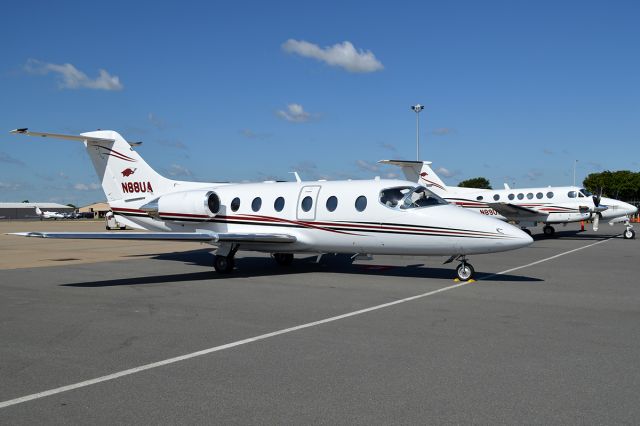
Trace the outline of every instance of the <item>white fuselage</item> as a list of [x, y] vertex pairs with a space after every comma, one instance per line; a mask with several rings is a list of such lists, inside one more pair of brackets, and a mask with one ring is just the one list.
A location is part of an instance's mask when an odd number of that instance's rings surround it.
[[[530, 209], [538, 214], [515, 222], [540, 222], [552, 224], [575, 222], [592, 219], [595, 213], [593, 211], [595, 207], [593, 198], [580, 187], [566, 186], [568, 187], [549, 187], [491, 190], [455, 187], [446, 187], [446, 191], [437, 191], [439, 195], [449, 202], [466, 208], [484, 215], [496, 217], [503, 220], [514, 220], [514, 217], [505, 217], [492, 208], [488, 203], [505, 203]], [[601, 197], [599, 205], [608, 208], [598, 213], [602, 219], [608, 220], [627, 215], [634, 214], [637, 210], [635, 206], [618, 200]]]
[[[297, 242], [281, 245], [243, 244], [242, 249], [275, 252], [364, 253], [381, 254], [434, 255], [471, 254], [497, 252], [526, 246], [532, 242], [530, 237], [517, 228], [493, 218], [479, 216], [464, 209], [445, 204], [411, 208], [392, 207], [382, 204], [380, 198], [381, 190], [399, 187], [416, 187], [416, 183], [399, 180], [376, 180], [361, 181], [275, 182], [218, 185], [213, 184], [207, 189], [216, 193], [220, 200], [220, 209], [215, 215], [203, 209], [198, 197], [176, 204], [164, 204], [154, 217], [141, 208], [151, 201], [162, 197], [147, 195], [144, 199], [115, 201], [110, 204], [119, 221], [140, 229], [184, 232], [206, 230], [218, 233], [281, 233], [295, 236]], [[182, 207], [191, 203], [195, 206], [189, 210]], [[189, 195], [189, 188], [183, 188], [184, 194]], [[198, 189], [203, 189], [203, 185], [198, 183]]]

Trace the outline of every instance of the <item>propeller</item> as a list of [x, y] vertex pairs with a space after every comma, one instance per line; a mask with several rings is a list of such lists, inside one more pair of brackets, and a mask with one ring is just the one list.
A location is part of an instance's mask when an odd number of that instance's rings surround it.
[[598, 231], [599, 225], [599, 220], [601, 216], [601, 212], [607, 209], [607, 206], [600, 206], [602, 195], [602, 187], [598, 195], [594, 194], [592, 197], [594, 205], [593, 212], [595, 215], [593, 222], [593, 231]]

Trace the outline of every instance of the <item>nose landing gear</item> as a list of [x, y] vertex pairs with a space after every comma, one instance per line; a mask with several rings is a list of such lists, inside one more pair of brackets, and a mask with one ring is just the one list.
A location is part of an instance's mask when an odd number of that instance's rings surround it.
[[442, 264], [448, 264], [455, 260], [459, 260], [461, 262], [456, 269], [457, 279], [461, 281], [468, 281], [473, 279], [475, 271], [472, 265], [468, 263], [465, 255], [453, 255], [446, 261]]

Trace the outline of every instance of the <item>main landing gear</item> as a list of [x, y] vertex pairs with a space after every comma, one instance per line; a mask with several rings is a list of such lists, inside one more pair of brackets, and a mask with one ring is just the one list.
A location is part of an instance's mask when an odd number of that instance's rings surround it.
[[523, 227], [522, 226], [521, 230], [530, 236], [532, 236], [532, 233], [530, 229]]
[[214, 267], [216, 271], [221, 274], [226, 274], [230, 273], [234, 269], [235, 263], [235, 255], [239, 247], [240, 246], [234, 245], [235, 246], [223, 247], [219, 247], [214, 257]]
[[468, 263], [465, 255], [454, 255], [449, 258], [444, 264], [448, 264], [455, 260], [459, 260], [461, 262], [456, 269], [457, 279], [461, 281], [468, 281], [474, 278], [475, 271], [472, 265]]
[[272, 256], [273, 258], [279, 266], [289, 266], [293, 263], [294, 255], [291, 253], [273, 253]]
[[545, 236], [550, 237], [554, 235], [555, 233], [555, 229], [553, 226], [546, 224], [543, 228], [543, 232]]

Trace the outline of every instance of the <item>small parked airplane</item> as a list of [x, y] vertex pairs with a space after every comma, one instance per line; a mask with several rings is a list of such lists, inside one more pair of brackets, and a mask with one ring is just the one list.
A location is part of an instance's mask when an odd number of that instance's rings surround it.
[[556, 229], [550, 224], [563, 224], [585, 220], [593, 220], [593, 229], [597, 232], [600, 219], [610, 220], [609, 224], [625, 223], [626, 229], [623, 235], [625, 239], [635, 238], [635, 232], [628, 216], [635, 214], [638, 210], [635, 206], [621, 201], [592, 194], [583, 188], [573, 186], [528, 188], [511, 189], [506, 183], [504, 189], [494, 190], [447, 186], [431, 168], [431, 162], [425, 161], [383, 160], [379, 163], [400, 166], [407, 180], [420, 183], [450, 203], [467, 208], [482, 214], [517, 223], [525, 232], [532, 233], [528, 228], [544, 222], [543, 233], [551, 237]]
[[97, 172], [110, 206], [118, 221], [124, 225], [149, 232], [24, 232], [16, 235], [49, 238], [197, 241], [216, 246], [214, 266], [219, 273], [230, 273], [234, 267], [234, 256], [239, 249], [271, 253], [278, 264], [287, 265], [292, 262], [294, 253], [348, 253], [406, 255], [450, 256], [446, 263], [458, 260], [457, 275], [460, 280], [470, 280], [475, 271], [467, 261], [467, 255], [498, 252], [524, 247], [532, 243], [532, 238], [518, 228], [493, 218], [480, 216], [452, 206], [423, 186], [413, 182], [398, 180], [334, 181], [302, 182], [298, 177], [295, 182], [242, 183], [238, 184], [189, 182], [170, 180], [156, 173], [121, 135], [114, 131], [96, 131], [75, 135], [32, 132], [19, 128], [10, 133], [50, 138], [66, 139], [83, 142]]
[[40, 217], [41, 220], [46, 219], [54, 219], [54, 220], [67, 218], [64, 213], [57, 212], [51, 211], [43, 211], [38, 207], [36, 205], [35, 210], [36, 214]]

